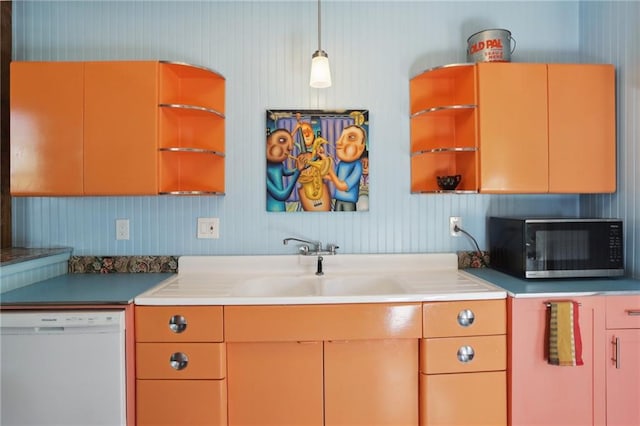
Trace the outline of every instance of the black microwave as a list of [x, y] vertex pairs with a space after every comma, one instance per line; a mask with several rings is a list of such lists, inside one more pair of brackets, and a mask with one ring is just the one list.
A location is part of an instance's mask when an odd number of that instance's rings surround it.
[[623, 258], [623, 224], [621, 220], [593, 218], [588, 219], [566, 218], [540, 218], [488, 217], [488, 233], [491, 268], [522, 278], [562, 278], [585, 277], [611, 277], [624, 275]]

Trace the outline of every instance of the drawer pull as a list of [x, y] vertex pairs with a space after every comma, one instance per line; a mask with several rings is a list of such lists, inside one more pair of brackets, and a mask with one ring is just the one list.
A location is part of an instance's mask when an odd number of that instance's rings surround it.
[[627, 310], [626, 311], [628, 316], [640, 316], [640, 309], [629, 309]]
[[170, 318], [169, 325], [170, 330], [175, 333], [181, 333], [185, 331], [187, 327], [187, 320], [181, 315], [175, 315]]
[[460, 311], [457, 317], [457, 321], [460, 326], [464, 327], [468, 327], [472, 325], [475, 319], [475, 316], [473, 312], [469, 309], [465, 309], [461, 311]]
[[475, 353], [472, 347], [467, 345], [460, 347], [457, 352], [457, 356], [458, 360], [462, 363], [467, 363], [472, 361], [474, 357]]
[[181, 352], [176, 352], [171, 355], [170, 360], [170, 366], [176, 370], [181, 370], [187, 367], [188, 363], [188, 356], [185, 354]]

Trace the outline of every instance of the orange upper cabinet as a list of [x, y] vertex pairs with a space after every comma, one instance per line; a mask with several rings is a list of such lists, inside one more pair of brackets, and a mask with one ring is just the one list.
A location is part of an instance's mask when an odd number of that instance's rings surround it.
[[122, 195], [153, 194], [157, 193], [157, 178], [158, 172], [157, 149], [158, 115], [157, 109], [158, 89], [157, 85], [158, 63], [153, 61], [119, 62], [86, 62], [85, 67], [84, 167], [84, 191], [86, 195], [101, 195], [118, 194]]
[[12, 62], [10, 67], [11, 77], [10, 87], [11, 131], [11, 143], [10, 190], [13, 196], [28, 195], [81, 195], [83, 191], [83, 92], [84, 64], [80, 62]]
[[186, 64], [154, 61], [103, 61], [78, 63], [56, 62], [13, 62], [11, 70], [12, 97], [11, 101], [12, 119], [11, 146], [12, 153], [11, 190], [13, 195], [148, 195], [168, 193], [175, 194], [224, 194], [224, 78], [211, 70]]
[[549, 110], [549, 192], [560, 193], [609, 193], [616, 191], [616, 155], [615, 70], [613, 65], [603, 64], [548, 64]]
[[615, 71], [612, 65], [591, 64], [486, 63], [450, 65], [429, 70], [413, 78], [410, 83], [411, 139], [411, 192], [439, 192], [436, 176], [461, 174], [461, 181], [455, 192], [508, 193], [599, 193], [614, 192], [616, 188]]
[[488, 193], [541, 193], [548, 192], [547, 178], [548, 174], [547, 121], [547, 101], [546, 64], [494, 63], [479, 63], [477, 67], [478, 79], [480, 167], [480, 191]]

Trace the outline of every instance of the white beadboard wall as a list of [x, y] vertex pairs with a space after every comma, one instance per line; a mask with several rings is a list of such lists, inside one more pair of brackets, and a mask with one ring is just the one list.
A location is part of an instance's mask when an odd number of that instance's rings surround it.
[[625, 268], [636, 277], [640, 277], [640, 50], [638, 46], [640, 39], [640, 2], [634, 1], [620, 2], [585, 2], [580, 4], [579, 19], [580, 48], [584, 62], [605, 62], [617, 64], [617, 107], [618, 121], [617, 126], [618, 156], [618, 189], [616, 193], [608, 195], [580, 196], [580, 208], [583, 214], [601, 217], [618, 217], [624, 219], [625, 231]]
[[[622, 127], [629, 135], [625, 146], [628, 156], [621, 178], [624, 195], [581, 200], [577, 195], [554, 196], [409, 194], [409, 78], [428, 67], [465, 61], [466, 37], [485, 28], [508, 28], [518, 42], [511, 60], [523, 62], [577, 62], [592, 39], [598, 39], [598, 51], [611, 49], [602, 29], [620, 30], [615, 19], [627, 18], [626, 34], [618, 33], [615, 40], [627, 49], [612, 56], [594, 55], [596, 59], [628, 63], [638, 59], [630, 44], [640, 39], [629, 12], [637, 14], [638, 6], [585, 4], [575, 1], [486, 2], [472, 1], [322, 1], [322, 47], [329, 53], [334, 83], [330, 89], [312, 89], [307, 85], [311, 55], [317, 46], [316, 1], [14, 1], [14, 60], [90, 60], [165, 59], [188, 62], [216, 69], [227, 78], [226, 123], [226, 195], [221, 197], [117, 197], [13, 198], [13, 244], [24, 246], [71, 246], [78, 255], [170, 254], [175, 255], [254, 254], [292, 253], [294, 248], [282, 245], [283, 237], [296, 236], [337, 243], [342, 253], [440, 252], [473, 249], [473, 243], [465, 237], [453, 238], [448, 235], [448, 216], [462, 216], [463, 228], [474, 235], [482, 248], [486, 248], [485, 223], [488, 214], [579, 214], [581, 208], [605, 215], [615, 204], [627, 222], [636, 222], [635, 253], [639, 243], [637, 235], [638, 208], [637, 189], [638, 140], [636, 127]], [[370, 112], [370, 211], [351, 213], [266, 213], [265, 208], [265, 110], [271, 108], [367, 108]], [[220, 239], [200, 240], [195, 238], [197, 217], [220, 217]], [[637, 115], [638, 67], [633, 76], [627, 76], [629, 92], [623, 125]], [[115, 241], [115, 219], [130, 219], [131, 240]], [[611, 16], [603, 24], [599, 7], [607, 9]]]

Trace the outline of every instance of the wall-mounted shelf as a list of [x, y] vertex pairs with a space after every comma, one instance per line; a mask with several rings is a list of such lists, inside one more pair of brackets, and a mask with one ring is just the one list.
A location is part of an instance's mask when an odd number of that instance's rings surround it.
[[[427, 70], [412, 79], [410, 83], [411, 139], [411, 193], [477, 193], [477, 161], [476, 154], [478, 150], [476, 141], [477, 105], [475, 94], [475, 69], [472, 64], [454, 64]], [[462, 179], [456, 191], [444, 191], [438, 188], [436, 176], [462, 174]]]
[[224, 194], [225, 161], [225, 117], [224, 112], [225, 90], [225, 79], [215, 71], [179, 62], [162, 61], [160, 72], [159, 134], [160, 170], [159, 184], [161, 194], [183, 195]]

